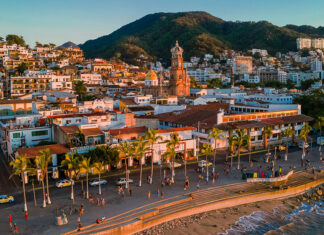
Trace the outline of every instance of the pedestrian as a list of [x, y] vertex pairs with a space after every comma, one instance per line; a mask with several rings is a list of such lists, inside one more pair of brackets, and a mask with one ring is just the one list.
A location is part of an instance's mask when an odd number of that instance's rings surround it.
[[125, 198], [125, 194], [123, 189], [122, 191], [122, 196], [123, 200]]
[[196, 188], [197, 186], [197, 190], [201, 189], [200, 188], [200, 185], [198, 181]]
[[157, 195], [161, 194], [160, 193], [160, 189], [158, 187], [157, 189]]
[[215, 181], [215, 176], [213, 176], [212, 178], [212, 182], [214, 185]]
[[165, 192], [161, 191], [161, 199], [165, 198], [164, 197], [164, 193]]
[[84, 212], [84, 208], [83, 204], [81, 204], [80, 209], [80, 216], [82, 216]]
[[97, 199], [97, 206], [100, 206], [100, 200], [98, 196]]
[[12, 221], [13, 223], [11, 214], [9, 214], [8, 218], [9, 216], [9, 223], [11, 232], [13, 232], [13, 226]]
[[150, 200], [151, 195], [149, 190], [147, 196], [148, 200]]
[[184, 190], [186, 190], [186, 182], [184, 185]]
[[101, 201], [103, 207], [105, 204], [105, 200], [106, 199], [102, 198], [102, 203]]
[[73, 210], [72, 205], [69, 206], [70, 212], [69, 210], [69, 215], [72, 215]]
[[129, 195], [132, 196], [132, 189], [129, 189]]
[[14, 233], [17, 234], [18, 234], [18, 228], [15, 222], [14, 225]]
[[219, 176], [219, 172], [216, 172], [216, 180], [218, 180]]

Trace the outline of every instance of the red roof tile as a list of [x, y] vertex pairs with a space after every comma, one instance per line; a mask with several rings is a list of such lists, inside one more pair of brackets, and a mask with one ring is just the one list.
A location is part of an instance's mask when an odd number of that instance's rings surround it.
[[115, 136], [124, 134], [139, 133], [145, 133], [147, 130], [147, 128], [143, 126], [141, 127], [129, 127], [118, 129], [109, 129], [108, 131], [110, 135]]
[[51, 145], [37, 146], [33, 147], [21, 148], [17, 150], [17, 153], [28, 158], [35, 158], [39, 153], [39, 151], [47, 149], [50, 149], [50, 153], [53, 154], [64, 154], [70, 152], [70, 149], [65, 146], [61, 144], [53, 144]]
[[104, 133], [100, 130], [102, 129], [96, 128], [88, 128], [86, 129], [81, 129], [81, 133], [82, 132], [84, 136], [93, 136], [104, 135]]

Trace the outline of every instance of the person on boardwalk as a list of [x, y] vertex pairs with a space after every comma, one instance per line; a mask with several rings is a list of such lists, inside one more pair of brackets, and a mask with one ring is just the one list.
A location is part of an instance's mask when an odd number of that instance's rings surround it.
[[12, 233], [13, 231], [13, 226], [12, 222], [13, 222], [11, 214], [10, 213], [8, 217], [9, 219], [9, 224], [11, 231]]
[[150, 190], [147, 195], [148, 200], [150, 200], [151, 195]]
[[18, 234], [18, 228], [15, 222], [14, 225], [14, 233], [17, 234]]

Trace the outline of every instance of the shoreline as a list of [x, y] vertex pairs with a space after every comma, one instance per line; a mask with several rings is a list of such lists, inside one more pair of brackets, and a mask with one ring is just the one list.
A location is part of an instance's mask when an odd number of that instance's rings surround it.
[[146, 235], [161, 234], [166, 235], [171, 233], [182, 235], [189, 234], [193, 235], [204, 234], [225, 234], [227, 230], [231, 228], [239, 219], [245, 216], [248, 216], [257, 211], [265, 212], [271, 214], [276, 210], [279, 210], [287, 214], [300, 206], [303, 202], [312, 204], [319, 200], [323, 200], [324, 198], [323, 193], [320, 197], [317, 192], [317, 189], [321, 189], [324, 193], [324, 184], [308, 190], [302, 194], [292, 197], [268, 200], [244, 204], [237, 206], [214, 210], [193, 215], [169, 221], [134, 234], [137, 235]]

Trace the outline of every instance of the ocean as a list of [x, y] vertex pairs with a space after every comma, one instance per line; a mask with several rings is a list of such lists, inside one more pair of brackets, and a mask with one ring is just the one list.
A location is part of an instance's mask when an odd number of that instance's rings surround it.
[[320, 201], [313, 204], [303, 204], [299, 207], [288, 214], [286, 211], [281, 211], [280, 208], [275, 208], [272, 213], [268, 213], [263, 211], [256, 211], [249, 215], [243, 216], [232, 226], [224, 233], [218, 233], [218, 235], [262, 235], [260, 234], [270, 235], [324, 235], [324, 201]]

